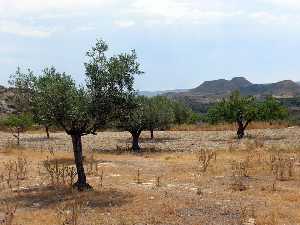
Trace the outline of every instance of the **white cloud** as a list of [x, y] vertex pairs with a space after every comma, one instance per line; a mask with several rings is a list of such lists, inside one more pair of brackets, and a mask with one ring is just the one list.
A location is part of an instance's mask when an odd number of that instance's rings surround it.
[[76, 29], [77, 32], [92, 31], [96, 29], [96, 27], [92, 25], [87, 24], [87, 25], [80, 26], [77, 28]]
[[274, 6], [276, 6], [287, 9], [294, 10], [299, 10], [300, 8], [300, 1], [298, 0], [260, 0], [263, 2], [270, 4]]
[[64, 12], [80, 11], [88, 9], [93, 9], [106, 6], [113, 4], [116, 0], [0, 0], [0, 12], [5, 15], [22, 14], [30, 14], [34, 13], [41, 14], [47, 12], [52, 12], [54, 13], [63, 11]]
[[275, 15], [269, 12], [263, 11], [259, 12], [256, 12], [249, 15], [249, 17], [255, 21], [255, 22], [266, 25], [272, 24], [275, 25], [283, 25], [288, 24], [291, 19], [293, 19], [286, 15]]
[[22, 24], [12, 21], [0, 21], [0, 32], [5, 33], [14, 34], [19, 36], [28, 37], [35, 37], [42, 38], [50, 36], [54, 31], [55, 30], [47, 30], [43, 28], [33, 27], [35, 26], [30, 26]]
[[126, 28], [131, 27], [135, 25], [135, 22], [131, 20], [116, 20], [118, 21], [114, 21], [114, 25], [121, 28]]
[[[298, 25], [299, 16], [288, 11], [276, 10], [272, 9], [277, 7], [300, 8], [300, 0], [256, 0], [251, 3], [238, 0], [132, 0], [0, 0], [0, 27], [0, 32], [12, 33], [19, 36], [46, 37], [54, 33], [52, 29], [46, 27], [63, 27], [70, 21], [75, 21], [79, 18], [83, 18], [82, 21], [87, 21], [90, 16], [106, 15], [105, 21], [110, 21], [115, 27], [126, 28], [136, 25], [193, 24], [209, 24], [256, 23], [266, 25], [294, 25]], [[94, 26], [84, 24], [76, 23], [70, 23], [66, 26], [76, 31], [90, 31], [96, 29]], [[264, 12], [258, 7], [259, 3], [263, 3], [270, 7]], [[45, 21], [48, 26], [43, 26]], [[40, 26], [32, 25], [33, 24], [39, 24]]]

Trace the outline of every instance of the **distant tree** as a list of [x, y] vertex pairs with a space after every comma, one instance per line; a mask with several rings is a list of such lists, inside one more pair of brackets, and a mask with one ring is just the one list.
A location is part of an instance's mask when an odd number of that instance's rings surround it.
[[238, 127], [237, 131], [237, 135], [239, 139], [243, 138], [245, 134], [245, 130], [249, 124], [253, 121], [262, 120], [276, 120], [284, 118], [286, 115], [286, 110], [279, 103], [275, 102], [270, 98], [263, 102], [259, 102], [252, 96], [241, 96], [239, 92], [233, 92], [228, 99], [224, 99], [209, 109], [207, 116], [207, 120], [211, 123], [224, 122], [236, 122]]
[[265, 100], [265, 101], [259, 103], [258, 106], [258, 113], [259, 111], [258, 119], [262, 121], [270, 122], [278, 120], [283, 120], [287, 118], [288, 116], [288, 112], [287, 108], [282, 105], [280, 101], [276, 100], [274, 97], [270, 96], [268, 96]]
[[130, 132], [130, 133], [132, 137], [132, 151], [136, 152], [140, 152], [141, 149], [139, 143], [139, 139], [142, 132], [144, 130], [147, 128], [146, 114], [147, 110], [146, 109], [147, 104], [149, 104], [149, 100], [147, 97], [139, 96], [131, 96], [133, 97], [127, 99], [126, 104], [127, 106], [122, 111], [119, 115], [117, 120], [118, 127], [126, 131]]
[[29, 69], [24, 74], [18, 66], [16, 73], [10, 76], [9, 84], [14, 88], [14, 104], [18, 113], [31, 113], [33, 117], [35, 123], [37, 123], [45, 127], [46, 134], [48, 139], [50, 138], [49, 127], [52, 125], [50, 120], [47, 120], [47, 109], [45, 109], [43, 104], [40, 104], [39, 107], [31, 105], [33, 104], [34, 85], [36, 80], [36, 77], [33, 72]]
[[33, 125], [33, 119], [31, 115], [27, 113], [28, 114], [22, 113], [24, 114], [14, 114], [10, 115], [1, 121], [1, 123], [5, 126], [9, 128], [12, 134], [16, 139], [18, 147], [20, 144], [20, 133], [24, 132], [25, 131]]
[[20, 67], [18, 67], [15, 73], [11, 75], [10, 76], [9, 84], [14, 88], [14, 95], [13, 97], [14, 101], [14, 105], [18, 113], [24, 113], [31, 112], [32, 94], [35, 77], [34, 73], [29, 68], [25, 73], [21, 71]]
[[177, 124], [189, 124], [197, 122], [199, 119], [199, 115], [196, 113], [192, 111], [192, 109], [186, 106], [180, 102], [178, 101], [173, 101], [171, 106], [173, 110], [174, 114], [174, 123]]
[[175, 115], [172, 106], [173, 102], [167, 98], [162, 96], [157, 96], [149, 98], [148, 104], [145, 105], [145, 118], [146, 128], [150, 130], [151, 138], [152, 140], [154, 137], [154, 130], [157, 129], [163, 130], [169, 128], [174, 121], [175, 119]]
[[134, 81], [134, 76], [142, 73], [137, 62], [137, 57], [134, 51], [110, 57], [105, 56], [109, 46], [103, 41], [99, 39], [96, 44], [87, 54], [89, 61], [85, 63], [86, 87], [80, 87], [76, 86], [75, 81], [67, 74], [57, 72], [55, 68], [45, 69], [41, 76], [36, 77], [34, 85], [33, 106], [33, 110], [44, 112], [46, 119], [62, 127], [67, 134], [71, 136], [78, 179], [74, 185], [81, 191], [92, 188], [87, 182], [83, 164], [83, 157], [81, 136], [92, 134], [96, 134], [97, 130], [105, 126], [105, 124], [113, 119], [119, 111], [124, 110], [125, 102], [136, 93], [133, 87]]

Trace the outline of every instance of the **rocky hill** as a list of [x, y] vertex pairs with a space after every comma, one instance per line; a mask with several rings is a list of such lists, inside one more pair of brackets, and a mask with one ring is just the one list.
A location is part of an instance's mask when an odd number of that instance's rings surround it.
[[258, 98], [263, 98], [269, 95], [273, 96], [280, 99], [284, 99], [300, 97], [300, 85], [297, 83], [290, 80], [286, 80], [275, 83], [265, 84], [254, 84], [249, 81], [243, 77], [236, 77], [231, 80], [219, 79], [220, 80], [207, 81], [203, 83], [197, 87], [184, 92], [176, 93], [166, 93], [165, 95], [183, 102], [192, 108], [196, 111], [201, 112], [206, 112], [208, 107], [216, 102], [229, 95], [233, 91], [239, 90], [242, 95], [252, 95]]
[[6, 115], [15, 111], [15, 106], [14, 108], [13, 100], [14, 92], [12, 88], [5, 88], [5, 87], [0, 85], [0, 116], [2, 116]]

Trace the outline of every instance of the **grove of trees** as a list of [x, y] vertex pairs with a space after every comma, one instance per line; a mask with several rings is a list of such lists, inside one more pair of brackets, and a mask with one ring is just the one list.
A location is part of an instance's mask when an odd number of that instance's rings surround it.
[[[38, 76], [30, 70], [24, 73], [18, 68], [15, 74], [11, 76], [10, 84], [15, 88], [15, 103], [18, 114], [8, 117], [5, 121], [6, 126], [17, 129], [17, 143], [20, 144], [20, 132], [34, 123], [37, 123], [44, 126], [49, 139], [49, 126], [59, 126], [69, 135], [72, 142], [78, 181], [73, 185], [81, 191], [93, 188], [87, 182], [83, 162], [82, 136], [93, 134], [102, 129], [112, 125], [122, 130], [130, 132], [132, 139], [132, 151], [140, 152], [139, 138], [143, 130], [150, 131], [150, 136], [153, 140], [155, 130], [164, 130], [170, 128], [172, 124], [179, 124], [194, 123], [200, 120], [200, 116], [181, 103], [162, 96], [150, 97], [138, 96], [134, 86], [134, 81], [136, 76], [143, 74], [135, 50], [108, 57], [108, 45], [102, 40], [98, 40], [95, 45], [86, 54], [88, 59], [85, 65], [85, 85], [77, 85], [71, 76], [63, 72], [58, 72], [55, 67], [46, 68]], [[269, 121], [284, 119], [287, 115], [287, 111], [276, 99], [269, 97], [264, 101], [258, 101], [253, 97], [242, 97], [238, 92], [234, 92], [228, 99], [224, 99], [211, 108], [206, 116], [207, 121], [211, 123], [226, 122], [236, 122], [238, 126], [237, 134], [238, 138], [243, 138], [247, 127], [251, 122], [256, 120]]]

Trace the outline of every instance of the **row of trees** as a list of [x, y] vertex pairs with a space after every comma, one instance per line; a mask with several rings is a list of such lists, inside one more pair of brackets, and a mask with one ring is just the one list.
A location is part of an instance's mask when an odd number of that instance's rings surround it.
[[11, 76], [10, 84], [15, 88], [15, 102], [17, 111], [19, 115], [13, 117], [21, 119], [16, 123], [11, 123], [11, 117], [7, 119], [7, 123], [18, 128], [29, 124], [22, 124], [22, 119], [24, 115], [33, 115], [31, 120], [44, 126], [49, 137], [48, 127], [52, 125], [59, 126], [71, 137], [78, 177], [77, 181], [74, 185], [80, 191], [91, 188], [87, 182], [83, 165], [82, 136], [90, 134], [96, 134], [97, 130], [113, 126], [128, 131], [132, 134], [132, 149], [135, 151], [140, 151], [138, 140], [140, 135], [143, 130], [149, 130], [153, 139], [154, 129], [165, 129], [174, 123], [188, 123], [194, 120], [197, 116], [190, 109], [179, 103], [168, 99], [164, 97], [156, 97], [150, 98], [138, 96], [134, 88], [134, 80], [136, 76], [143, 74], [138, 63], [137, 56], [134, 50], [128, 53], [123, 53], [112, 56], [107, 56], [108, 46], [104, 41], [100, 40], [87, 53], [88, 62], [84, 63], [86, 80], [84, 86], [78, 86], [69, 74], [59, 72], [53, 67], [44, 69], [41, 75], [36, 75], [30, 70], [24, 73], [18, 68], [15, 74]]

